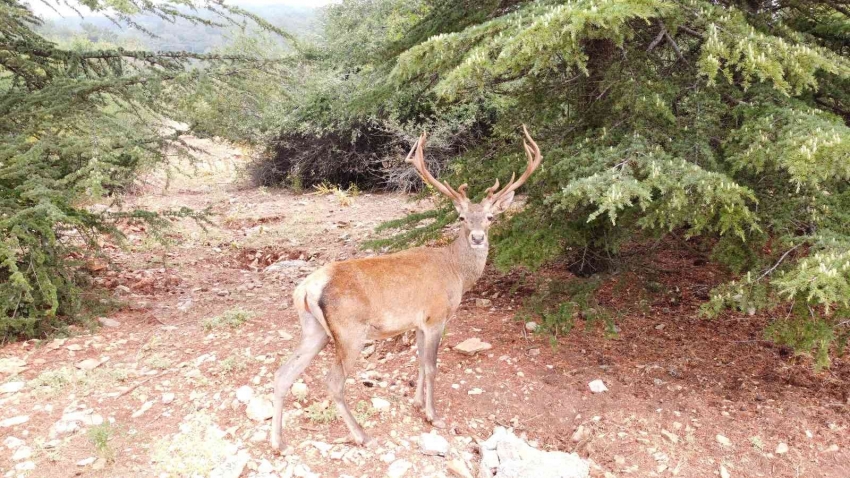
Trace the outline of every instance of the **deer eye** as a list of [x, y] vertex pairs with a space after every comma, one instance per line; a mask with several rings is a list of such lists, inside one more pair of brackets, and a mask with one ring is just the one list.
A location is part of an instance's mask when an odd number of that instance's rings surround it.
[[495, 217], [491, 214], [486, 216], [488, 221], [492, 221], [494, 218]]
[[460, 216], [460, 220], [465, 222], [468, 219], [464, 216]]

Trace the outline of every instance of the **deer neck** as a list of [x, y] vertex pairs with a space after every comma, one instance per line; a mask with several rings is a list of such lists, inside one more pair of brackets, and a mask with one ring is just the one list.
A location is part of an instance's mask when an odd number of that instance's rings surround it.
[[462, 233], [461, 236], [455, 239], [452, 244], [447, 247], [447, 251], [451, 262], [455, 265], [456, 271], [462, 280], [464, 293], [471, 289], [483, 273], [486, 264], [488, 253], [488, 247], [482, 248], [472, 248]]

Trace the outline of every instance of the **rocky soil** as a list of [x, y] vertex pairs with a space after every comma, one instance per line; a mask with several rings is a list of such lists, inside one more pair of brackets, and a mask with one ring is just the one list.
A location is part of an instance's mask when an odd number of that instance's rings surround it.
[[[697, 318], [686, 288], [674, 304], [669, 297], [650, 298], [643, 312], [617, 317], [618, 336], [611, 338], [590, 326], [554, 340], [514, 316], [531, 291], [521, 273], [502, 275], [490, 270], [450, 323], [441, 349], [436, 398], [449, 428], [434, 431], [411, 404], [417, 372], [415, 347], [408, 336], [369, 345], [347, 387], [347, 401], [378, 446], [366, 449], [346, 442], [346, 429], [325, 397], [322, 379], [330, 364], [332, 346], [324, 350], [294, 387], [286, 405], [284, 436], [294, 451], [283, 457], [269, 449], [272, 375], [297, 344], [299, 331], [289, 295], [297, 282], [325, 262], [380, 253], [358, 247], [380, 222], [429, 207], [397, 194], [305, 194], [243, 187], [238, 173], [248, 154], [226, 144], [187, 138], [205, 151], [197, 163], [177, 169], [167, 185], [162, 170], [150, 174], [125, 206], [164, 210], [184, 206], [212, 212], [212, 226], [176, 220], [163, 245], [154, 241], [141, 228], [127, 227], [128, 247], [104, 244], [104, 256], [88, 263], [106, 300], [118, 305], [98, 319], [99, 329], [78, 329], [69, 337], [9, 344], [0, 349], [0, 473], [7, 477], [124, 476], [304, 477], [589, 476], [779, 477], [802, 476], [846, 477], [850, 468], [846, 363], [838, 360], [829, 371], [817, 373], [806, 363], [758, 341], [759, 318], [726, 317], [710, 322]], [[674, 273], [660, 282], [701, 285], [691, 268], [682, 268], [683, 252], [671, 251], [660, 259]], [[633, 290], [609, 287], [601, 292], [619, 300], [631, 300]]]

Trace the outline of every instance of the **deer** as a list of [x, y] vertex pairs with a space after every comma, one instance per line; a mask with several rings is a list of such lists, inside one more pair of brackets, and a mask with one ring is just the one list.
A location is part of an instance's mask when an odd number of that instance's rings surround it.
[[444, 247], [420, 247], [385, 255], [329, 263], [308, 275], [295, 289], [292, 297], [301, 325], [300, 343], [289, 358], [274, 374], [274, 407], [270, 446], [283, 454], [287, 448], [282, 438], [282, 416], [285, 398], [294, 382], [332, 338], [335, 344], [335, 359], [325, 379], [328, 392], [351, 435], [351, 440], [359, 446], [368, 446], [374, 443], [357, 422], [344, 400], [345, 383], [367, 341], [390, 338], [415, 329], [419, 368], [413, 403], [435, 428], [445, 428], [445, 422], [436, 412], [434, 402], [434, 386], [437, 369], [437, 354], [447, 321], [455, 315], [463, 297], [483, 274], [489, 250], [488, 231], [496, 216], [506, 211], [514, 199], [514, 191], [524, 184], [542, 162], [540, 150], [523, 124], [523, 145], [527, 158], [526, 169], [517, 180], [515, 172], [504, 188], [499, 189], [499, 181], [485, 190], [487, 196], [478, 204], [472, 203], [466, 194], [467, 183], [454, 190], [447, 182], [440, 182], [431, 175], [425, 164], [424, 151], [427, 135], [423, 131], [404, 161], [411, 164], [422, 179], [451, 200], [459, 216], [461, 231], [454, 241]]

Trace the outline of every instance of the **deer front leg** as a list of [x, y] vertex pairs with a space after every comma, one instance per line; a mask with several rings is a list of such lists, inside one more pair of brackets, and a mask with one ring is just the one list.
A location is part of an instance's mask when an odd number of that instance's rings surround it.
[[413, 402], [414, 406], [421, 409], [425, 407], [424, 394], [425, 370], [425, 362], [423, 358], [425, 354], [425, 334], [423, 330], [417, 328], [416, 332], [417, 346], [417, 351], [419, 358], [419, 368], [417, 384]]
[[443, 428], [446, 426], [444, 421], [438, 417], [434, 404], [434, 386], [437, 369], [437, 354], [444, 328], [444, 324], [440, 324], [424, 331], [425, 352], [421, 359], [424, 364], [425, 384], [424, 383], [425, 407], [425, 412], [427, 420], [434, 426], [438, 428]]

